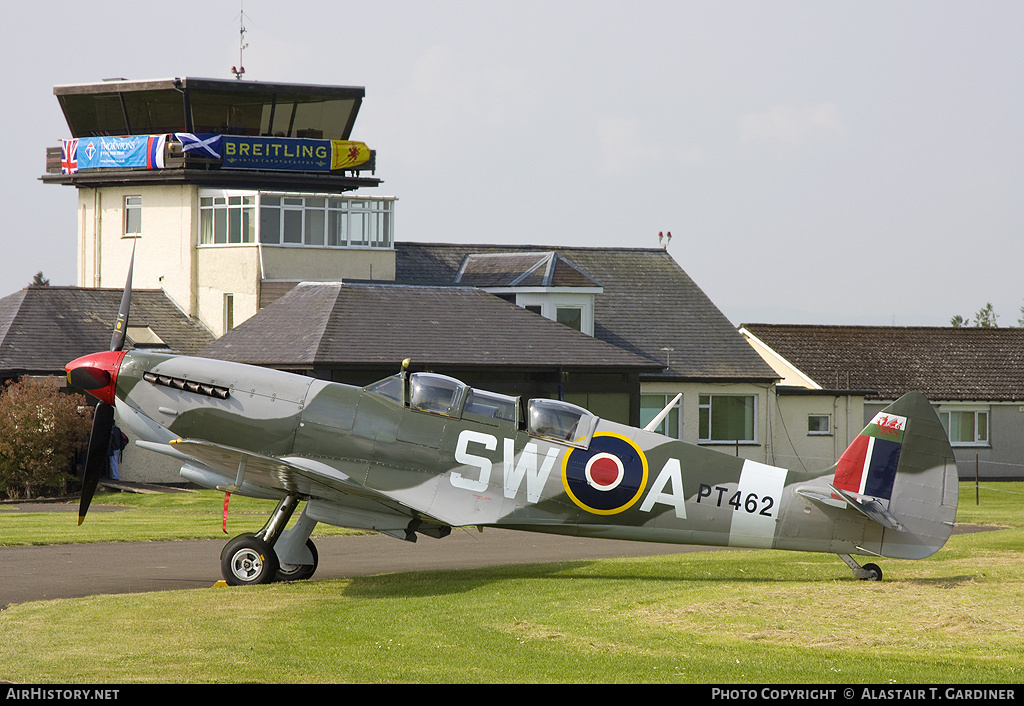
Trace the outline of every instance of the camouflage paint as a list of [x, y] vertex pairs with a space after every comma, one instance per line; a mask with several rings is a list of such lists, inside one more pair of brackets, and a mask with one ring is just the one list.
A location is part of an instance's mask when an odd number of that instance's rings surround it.
[[[530, 435], [513, 422], [466, 414], [465, 418], [415, 410], [376, 392], [272, 370], [219, 361], [135, 352], [127, 353], [116, 383], [121, 404], [188, 441], [173, 445], [192, 460], [193, 476], [210, 485], [227, 486], [244, 467], [242, 491], [298, 494], [311, 501], [306, 509], [314, 520], [374, 529], [411, 539], [414, 531], [432, 534], [453, 526], [486, 525], [545, 532], [650, 541], [920, 558], [936, 551], [947, 539], [956, 513], [956, 471], [951, 448], [932, 408], [920, 394], [903, 397], [886, 412], [906, 420], [899, 430], [899, 452], [885, 497], [872, 497], [906, 526], [906, 533], [889, 529], [830, 497], [835, 468], [820, 474], [796, 473], [603, 420], [576, 445]], [[145, 372], [228, 388], [226, 400], [143, 380]], [[136, 434], [163, 443], [149, 423], [139, 423]], [[891, 437], [893, 429], [877, 424], [864, 433]]]

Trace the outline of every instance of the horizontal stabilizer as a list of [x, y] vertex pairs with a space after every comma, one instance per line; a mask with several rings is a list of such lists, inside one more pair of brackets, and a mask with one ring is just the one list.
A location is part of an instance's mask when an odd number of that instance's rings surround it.
[[821, 489], [800, 487], [795, 491], [800, 495], [806, 497], [816, 502], [833, 507], [840, 508], [844, 508], [848, 505], [845, 500], [834, 498], [831, 490], [826, 491]]
[[906, 531], [901, 522], [884, 508], [878, 499], [843, 490], [831, 485], [832, 490], [846, 500], [849, 506], [886, 528], [902, 532]]

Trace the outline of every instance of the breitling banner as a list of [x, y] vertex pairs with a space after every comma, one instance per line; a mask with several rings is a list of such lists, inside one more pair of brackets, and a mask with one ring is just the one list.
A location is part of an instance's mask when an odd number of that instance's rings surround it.
[[120, 169], [137, 168], [160, 169], [165, 167], [165, 148], [168, 140], [180, 142], [185, 155], [220, 160], [223, 169], [239, 169], [329, 172], [335, 170], [352, 169], [369, 161], [372, 153], [365, 143], [345, 140], [323, 140], [303, 138], [254, 137], [210, 134], [175, 133], [171, 135], [150, 135], [78, 138], [62, 141], [62, 173], [69, 174], [85, 169]]
[[253, 137], [224, 135], [221, 140], [222, 158], [222, 169], [251, 169], [297, 171], [329, 171], [355, 167], [370, 160], [370, 151], [364, 143], [350, 141], [297, 138]]

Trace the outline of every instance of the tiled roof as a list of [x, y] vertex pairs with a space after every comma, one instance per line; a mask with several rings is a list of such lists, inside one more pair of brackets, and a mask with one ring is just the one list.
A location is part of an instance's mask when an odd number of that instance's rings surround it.
[[490, 366], [533, 368], [569, 367], [588, 368], [658, 369], [657, 363], [592, 338], [474, 288], [332, 283], [302, 283], [206, 348], [200, 355], [267, 366], [388, 364], [396, 366], [410, 355], [417, 365]]
[[873, 398], [894, 399], [908, 391], [920, 391], [934, 401], [1024, 401], [1024, 328], [839, 326], [744, 324], [745, 328], [825, 389], [848, 388], [877, 391]]
[[595, 296], [595, 337], [622, 349], [660, 362], [666, 366], [661, 372], [643, 374], [643, 380], [775, 380], [778, 376], [751, 348], [728, 320], [664, 249], [614, 248], [587, 248], [446, 244], [396, 243], [396, 281], [404, 283], [452, 285], [465, 257], [471, 254], [533, 253], [556, 252], [604, 288], [604, 293]]
[[[43, 373], [62, 374], [66, 363], [83, 355], [108, 349], [122, 294], [121, 289], [96, 289], [72, 287], [30, 287], [0, 299], [0, 375], [7, 377], [24, 373]], [[160, 290], [133, 290], [128, 327], [148, 327], [162, 339], [170, 350], [184, 354], [193, 354], [210, 343], [214, 338], [209, 331], [186, 315]], [[125, 347], [130, 349], [133, 345], [129, 335]]]

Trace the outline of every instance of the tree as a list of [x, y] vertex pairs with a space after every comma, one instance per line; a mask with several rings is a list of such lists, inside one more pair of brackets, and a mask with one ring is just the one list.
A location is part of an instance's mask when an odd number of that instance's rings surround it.
[[44, 276], [42, 271], [38, 271], [34, 276], [29, 286], [36, 287], [46, 287], [50, 285], [50, 280]]
[[997, 317], [993, 309], [993, 305], [989, 302], [975, 314], [975, 326], [985, 328], [996, 328], [997, 324], [996, 321]]
[[[975, 313], [974, 327], [987, 328], [998, 328], [997, 321], [998, 316], [995, 314], [993, 305], [989, 302]], [[961, 328], [971, 326], [971, 320], [958, 314], [951, 318], [950, 325], [954, 328]], [[1018, 323], [1020, 326], [1024, 326], [1024, 305], [1021, 308], [1021, 318]]]
[[36, 378], [26, 376], [15, 382], [8, 382], [0, 393], [0, 474], [0, 491], [10, 498], [31, 497], [50, 490], [65, 494], [74, 468], [74, 455], [85, 448], [90, 433], [92, 412], [81, 396], [61, 392], [63, 380], [57, 377]]

